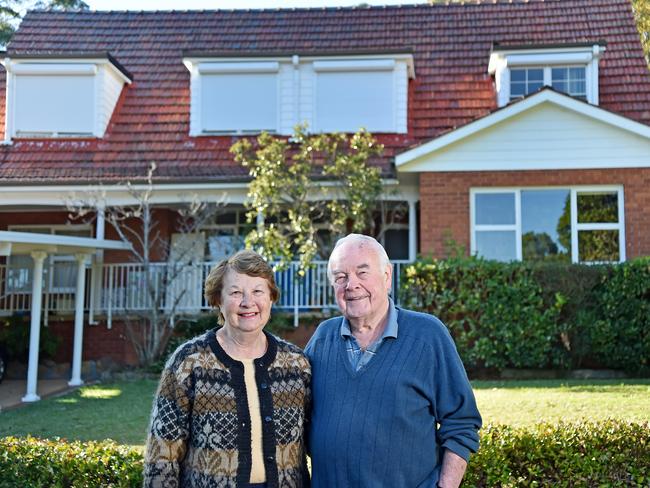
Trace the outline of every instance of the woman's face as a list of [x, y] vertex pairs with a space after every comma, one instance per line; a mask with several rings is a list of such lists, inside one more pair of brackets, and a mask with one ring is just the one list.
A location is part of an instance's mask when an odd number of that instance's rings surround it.
[[225, 326], [245, 333], [260, 332], [269, 320], [272, 303], [269, 285], [266, 279], [262, 277], [254, 277], [231, 270], [226, 273], [221, 294], [221, 303], [220, 308], [225, 320]]

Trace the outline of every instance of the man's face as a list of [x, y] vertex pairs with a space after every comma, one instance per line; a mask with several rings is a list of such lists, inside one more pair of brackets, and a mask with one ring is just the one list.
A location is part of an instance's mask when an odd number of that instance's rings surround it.
[[388, 309], [388, 296], [391, 286], [392, 270], [390, 266], [382, 267], [378, 253], [371, 244], [351, 241], [343, 244], [334, 250], [330, 259], [330, 269], [332, 273], [334, 291], [337, 303], [343, 315], [352, 322], [361, 322], [376, 325], [378, 321], [382, 319]]

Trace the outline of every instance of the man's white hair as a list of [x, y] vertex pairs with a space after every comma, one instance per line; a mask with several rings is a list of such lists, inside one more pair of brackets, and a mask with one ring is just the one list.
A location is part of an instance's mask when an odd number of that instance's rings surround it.
[[368, 245], [374, 249], [378, 256], [380, 261], [380, 266], [383, 268], [392, 266], [391, 265], [389, 258], [383, 246], [373, 237], [361, 234], [352, 233], [339, 239], [336, 243], [328, 260], [327, 273], [330, 283], [334, 282], [331, 266], [331, 261], [332, 257], [338, 248], [344, 244], [351, 243], [355, 243], [359, 246]]

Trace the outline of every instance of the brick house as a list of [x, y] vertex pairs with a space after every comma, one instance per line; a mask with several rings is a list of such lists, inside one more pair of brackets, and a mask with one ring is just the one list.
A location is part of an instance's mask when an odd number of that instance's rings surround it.
[[[196, 262], [211, 263], [239, 247], [247, 225], [243, 216], [248, 173], [234, 162], [229, 150], [235, 139], [265, 130], [287, 137], [296, 123], [307, 122], [311, 130], [352, 132], [365, 126], [386, 148], [378, 163], [387, 184], [396, 190], [390, 198], [408, 206], [408, 216], [385, 232], [384, 242], [393, 260], [413, 260], [417, 253], [443, 256], [450, 241], [470, 252], [496, 259], [554, 259], [577, 262], [622, 261], [650, 253], [650, 81], [629, 0], [493, 0], [466, 4], [308, 9], [175, 12], [28, 12], [5, 54], [0, 82], [7, 95], [0, 106], [4, 143], [0, 148], [0, 229], [113, 239], [117, 237], [99, 218], [96, 225], [70, 225], [63, 203], [68, 195], [102, 183], [109, 206], [125, 202], [124, 181], [142, 182], [150, 162], [156, 161], [156, 199], [163, 232], [174, 240], [173, 207], [189, 192], [215, 202], [227, 194], [228, 210], [200, 233]], [[29, 308], [29, 273], [21, 271], [30, 259], [10, 257], [2, 268], [2, 308], [8, 313]], [[110, 355], [122, 361], [131, 360], [117, 323], [114, 329], [88, 327], [86, 358]], [[48, 256], [46, 282], [53, 312], [65, 313], [70, 255]], [[106, 307], [121, 311], [105, 293], [129, 295], [128, 289], [113, 290], [100, 272], [98, 300], [87, 298], [93, 321], [111, 325]], [[129, 266], [125, 252], [108, 251], [94, 255], [94, 262], [103, 270]], [[285, 307], [319, 307], [328, 301], [326, 292], [299, 299], [288, 290]], [[61, 335], [69, 334], [67, 323], [49, 320]], [[197, 301], [188, 308], [202, 308], [199, 285]]]

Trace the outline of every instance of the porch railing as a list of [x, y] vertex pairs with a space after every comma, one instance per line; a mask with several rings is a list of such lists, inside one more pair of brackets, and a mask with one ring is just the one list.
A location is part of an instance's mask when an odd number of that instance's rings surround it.
[[[113, 318], [142, 311], [156, 306], [164, 310], [172, 310], [179, 315], [195, 314], [211, 309], [203, 297], [203, 282], [216, 262], [205, 262], [181, 266], [165, 263], [150, 263], [148, 274], [144, 265], [136, 263], [119, 263], [87, 266], [86, 287], [84, 299], [85, 309], [95, 317], [105, 316], [110, 324]], [[275, 309], [293, 312], [295, 324], [301, 312], [336, 308], [333, 292], [327, 277], [327, 261], [317, 261], [302, 279], [297, 277], [298, 262], [290, 263], [287, 269], [276, 272], [275, 279], [282, 293]], [[64, 315], [75, 313], [75, 281], [77, 266], [75, 262], [56, 262], [45, 267], [44, 276], [43, 308], [47, 315], [51, 313]], [[7, 315], [31, 311], [31, 295], [32, 269], [0, 265], [0, 314]], [[402, 269], [409, 261], [393, 261], [393, 295], [399, 304], [399, 282]]]

